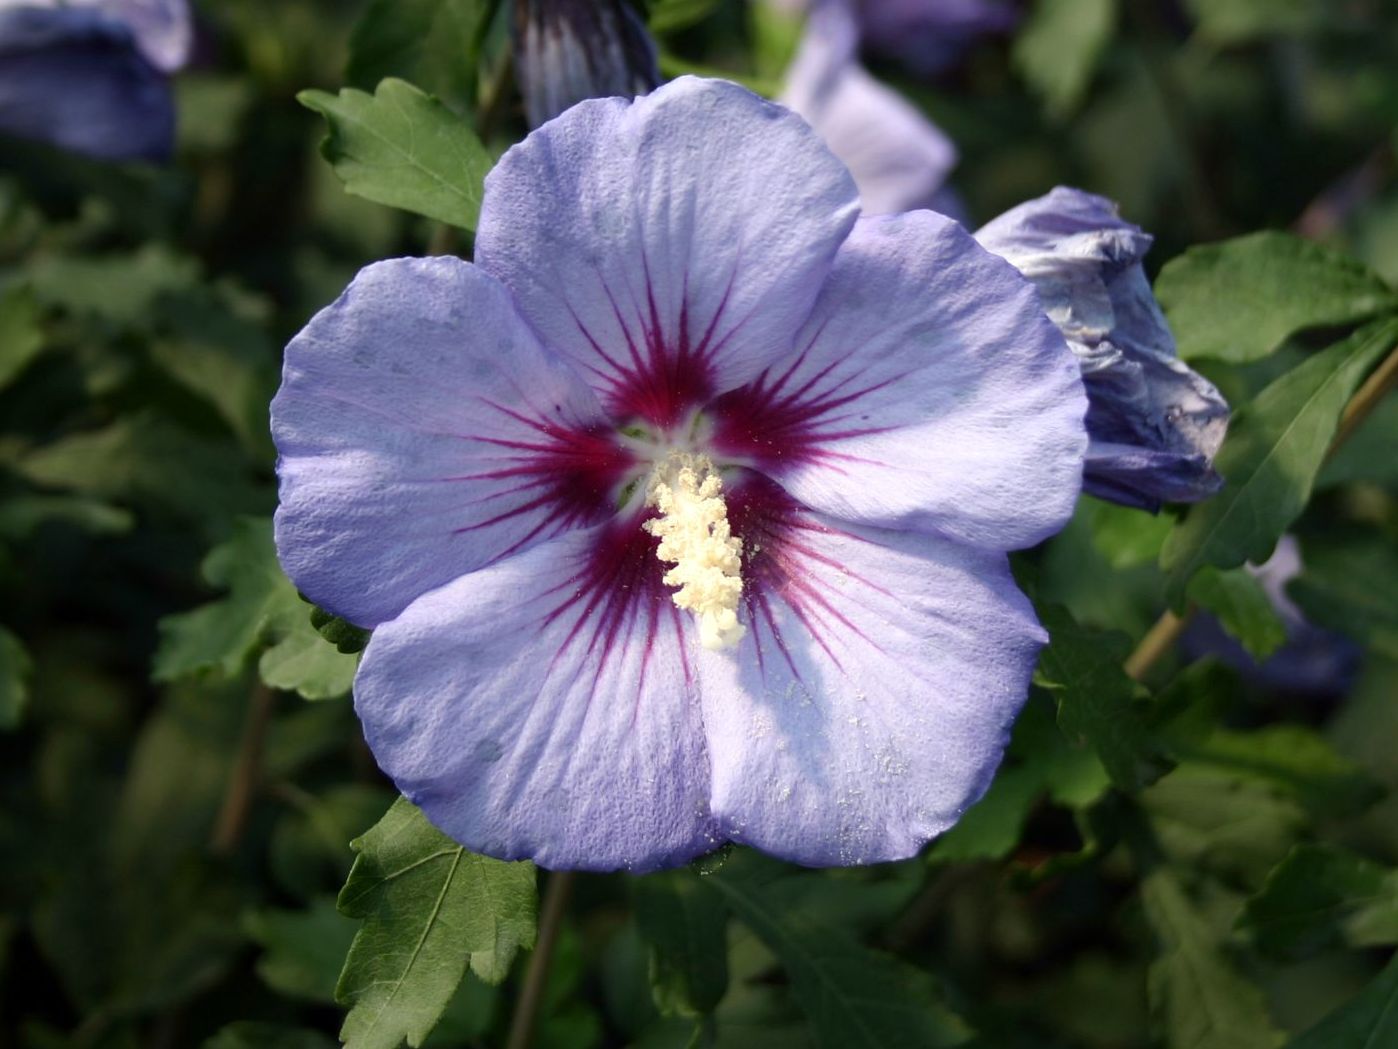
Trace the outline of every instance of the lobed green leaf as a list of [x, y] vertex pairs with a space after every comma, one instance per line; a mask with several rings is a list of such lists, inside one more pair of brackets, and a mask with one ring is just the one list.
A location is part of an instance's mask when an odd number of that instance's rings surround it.
[[1353, 258], [1287, 233], [1264, 231], [1216, 244], [1193, 247], [1164, 266], [1154, 288], [1173, 329], [1183, 359], [1212, 358], [1237, 364], [1253, 361], [1272, 353], [1289, 337], [1306, 329], [1350, 325], [1398, 308], [1398, 297], [1378, 276]]
[[479, 213], [485, 176], [494, 161], [469, 127], [440, 102], [405, 81], [391, 78], [381, 81], [373, 95], [348, 87], [337, 95], [315, 90], [302, 91], [297, 97], [302, 104], [324, 116], [330, 129], [321, 151], [349, 192], [381, 204], [399, 208], [468, 230], [474, 230]]
[[537, 916], [535, 869], [531, 863], [507, 863], [470, 853], [434, 828], [418, 808], [400, 797], [376, 826], [352, 844], [358, 856], [337, 902], [342, 914], [364, 920], [347, 957], [336, 992], [337, 1001], [351, 1007], [340, 1034], [348, 1049], [396, 1049], [405, 1038], [412, 1047], [421, 1046], [449, 1004], [468, 968], [488, 984], [503, 980], [519, 948], [533, 948]]

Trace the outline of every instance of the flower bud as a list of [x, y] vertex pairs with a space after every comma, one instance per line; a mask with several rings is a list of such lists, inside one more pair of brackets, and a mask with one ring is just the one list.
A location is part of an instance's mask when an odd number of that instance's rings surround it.
[[514, 0], [514, 41], [516, 72], [530, 128], [537, 127], [579, 102], [588, 98], [616, 96], [632, 97], [652, 91], [660, 82], [655, 47], [641, 20], [626, 0]]

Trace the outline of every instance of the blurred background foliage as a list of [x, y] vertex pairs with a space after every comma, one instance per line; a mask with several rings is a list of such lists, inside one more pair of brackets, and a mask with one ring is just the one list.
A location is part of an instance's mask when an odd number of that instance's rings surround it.
[[[391, 255], [470, 250], [469, 233], [350, 195], [319, 154], [327, 96], [296, 96], [401, 77], [439, 97], [495, 156], [525, 133], [508, 57], [508, 5], [482, 0], [209, 0], [199, 6], [199, 60], [178, 78], [178, 162], [167, 168], [99, 164], [12, 139], [0, 143], [0, 952], [0, 1045], [39, 1049], [330, 1046], [364, 987], [336, 982], [361, 921], [388, 923], [412, 893], [374, 880], [384, 835], [359, 842], [361, 902], [335, 907], [355, 854], [347, 845], [383, 818], [395, 794], [373, 765], [346, 698], [358, 643], [343, 624], [317, 622], [275, 565], [268, 521], [276, 496], [267, 414], [283, 343], [365, 263]], [[1286, 662], [1285, 627], [1237, 571], [1195, 576], [1188, 596], [1210, 609], [1134, 683], [1119, 667], [1167, 606], [1159, 554], [1174, 521], [1086, 499], [1069, 529], [1017, 565], [1055, 637], [991, 795], [920, 859], [878, 869], [805, 872], [742, 853], [701, 872], [578, 878], [549, 961], [534, 1042], [543, 1048], [956, 1045], [1096, 1049], [1398, 1046], [1398, 659], [1398, 398], [1389, 398], [1327, 463], [1294, 526], [1306, 568], [1288, 591], [1322, 634], [1323, 674]], [[922, 107], [962, 149], [953, 180], [976, 223], [1062, 182], [1111, 196], [1156, 238], [1155, 268], [1192, 246], [1267, 228], [1295, 232], [1398, 282], [1398, 5], [1382, 0], [1034, 0], [1016, 33], [980, 40], [955, 67], [929, 82], [870, 58], [872, 69]], [[652, 0], [647, 10], [667, 74], [705, 70], [775, 94], [799, 31], [792, 18], [743, 0]], [[446, 1013], [397, 1019], [416, 1046], [502, 1046], [534, 939], [531, 886], [509, 885], [519, 905], [490, 949], [437, 944], [449, 973]], [[1180, 265], [1165, 296], [1185, 354], [1240, 407], [1355, 326], [1350, 317], [1220, 360], [1202, 344], [1231, 303], [1208, 305], [1205, 291], [1252, 279], [1246, 253]], [[396, 1039], [345, 1028], [355, 1045], [393, 1047]], [[1284, 285], [1241, 325], [1284, 307]], [[481, 882], [518, 876], [482, 868]]]

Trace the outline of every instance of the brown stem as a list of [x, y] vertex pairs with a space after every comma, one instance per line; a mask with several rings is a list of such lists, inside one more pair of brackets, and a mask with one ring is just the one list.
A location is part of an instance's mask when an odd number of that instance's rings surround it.
[[1395, 347], [1349, 401], [1342, 415], [1326, 456], [1327, 460], [1333, 457], [1383, 399], [1398, 383], [1398, 347]]
[[561, 927], [572, 885], [574, 874], [570, 871], [558, 871], [551, 874], [547, 883], [542, 903], [537, 942], [530, 959], [512, 1021], [506, 1045], [507, 1049], [527, 1049], [531, 1046], [547, 982], [548, 972]]
[[267, 732], [275, 705], [275, 692], [259, 682], [251, 692], [249, 713], [240, 746], [210, 842], [210, 848], [215, 854], [228, 855], [234, 851], [243, 832], [261, 777], [261, 762]]

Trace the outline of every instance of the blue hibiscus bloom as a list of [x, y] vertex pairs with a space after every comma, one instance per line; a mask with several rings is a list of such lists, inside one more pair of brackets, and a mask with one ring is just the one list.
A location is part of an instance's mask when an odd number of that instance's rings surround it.
[[104, 159], [167, 160], [173, 145], [175, 115], [168, 77], [188, 59], [192, 37], [190, 13], [182, 0], [0, 0], [0, 131]]
[[454, 258], [398, 259], [370, 266], [290, 344], [272, 414], [281, 486], [275, 534], [283, 567], [316, 603], [374, 631], [355, 683], [355, 706], [380, 767], [439, 827], [475, 851], [557, 867], [644, 870], [684, 861], [731, 839], [813, 866], [904, 859], [950, 825], [987, 789], [1045, 637], [1009, 572], [1006, 553], [1055, 533], [1072, 512], [1081, 485], [1085, 400], [1078, 366], [1026, 280], [952, 221], [929, 212], [861, 219], [851, 176], [797, 116], [732, 84], [684, 77], [640, 99], [584, 101], [510, 149], [487, 179], [473, 265]]

